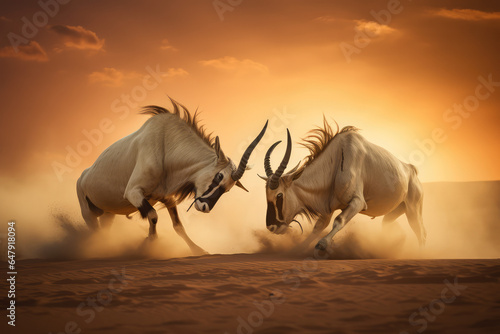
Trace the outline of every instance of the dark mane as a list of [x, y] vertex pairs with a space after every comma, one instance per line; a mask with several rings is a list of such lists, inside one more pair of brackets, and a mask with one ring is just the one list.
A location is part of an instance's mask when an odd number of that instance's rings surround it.
[[172, 197], [162, 200], [163, 204], [167, 207], [171, 207], [177, 205], [178, 205], [186, 199], [189, 198], [193, 198], [195, 194], [195, 188], [194, 184], [190, 183], [186, 183], [180, 187]]
[[[198, 118], [199, 114], [197, 110], [195, 112], [193, 116], [191, 114], [185, 106], [181, 104], [169, 97], [174, 109], [172, 111], [165, 108], [153, 105], [146, 106], [142, 108], [141, 114], [148, 114], [154, 116], [161, 114], [170, 114], [178, 116], [181, 119], [208, 145], [211, 147], [214, 147], [214, 139], [211, 134], [207, 133], [205, 128], [203, 125], [199, 125], [199, 120]], [[182, 116], [181, 113], [181, 108], [182, 110]]]
[[353, 126], [347, 126], [343, 128], [339, 131], [339, 125], [335, 122], [337, 129], [334, 133], [331, 127], [326, 120], [325, 116], [323, 116], [323, 128], [318, 127], [309, 131], [309, 135], [303, 138], [303, 143], [300, 144], [308, 149], [310, 154], [306, 157], [304, 161], [299, 168], [292, 172], [295, 178], [299, 177], [307, 166], [311, 164], [315, 159], [321, 155], [324, 151], [330, 142], [338, 135], [346, 132], [353, 131], [358, 131], [359, 129]]

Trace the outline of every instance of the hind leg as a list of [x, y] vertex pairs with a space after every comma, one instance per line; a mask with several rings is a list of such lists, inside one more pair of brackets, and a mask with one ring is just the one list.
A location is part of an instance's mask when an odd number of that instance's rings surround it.
[[417, 237], [419, 242], [419, 246], [421, 247], [425, 246], [427, 233], [423, 224], [422, 213], [421, 205], [420, 208], [410, 209], [407, 212], [407, 216], [410, 226], [414, 232]]
[[403, 234], [401, 236], [404, 240], [404, 234], [400, 233], [402, 232], [400, 226], [396, 223], [395, 225], [395, 220], [406, 212], [406, 207], [404, 202], [402, 202], [401, 204], [392, 211], [387, 214], [383, 217], [382, 224], [382, 230], [384, 234], [384, 235], [401, 234]]
[[412, 179], [410, 183], [408, 195], [406, 201], [406, 213], [410, 226], [417, 237], [421, 248], [425, 245], [426, 239], [427, 234], [423, 222], [422, 214], [423, 208], [423, 195], [422, 188], [418, 180]]
[[406, 239], [406, 235], [399, 224], [395, 220], [406, 212], [406, 207], [403, 201], [398, 207], [384, 216], [382, 222], [382, 231], [379, 242], [387, 246], [391, 245], [394, 246], [401, 247], [404, 243]]
[[115, 216], [116, 215], [108, 212], [106, 212], [101, 216], [99, 218], [100, 225], [102, 229], [109, 230], [113, 222]]
[[88, 227], [90, 231], [94, 232], [98, 230], [99, 228], [98, 215], [97, 215], [87, 208], [82, 208], [82, 216]]
[[77, 182], [77, 194], [81, 210], [82, 216], [90, 231], [96, 231], [99, 227], [98, 218], [100, 212], [91, 209], [94, 207], [90, 207], [90, 203], [88, 199], [82, 189], [81, 184], [81, 178], [79, 178]]
[[403, 214], [404, 214], [406, 209], [405, 204], [403, 201], [398, 207], [384, 216], [382, 221], [383, 227], [384, 228], [388, 228], [388, 226], [392, 224], [395, 220]]

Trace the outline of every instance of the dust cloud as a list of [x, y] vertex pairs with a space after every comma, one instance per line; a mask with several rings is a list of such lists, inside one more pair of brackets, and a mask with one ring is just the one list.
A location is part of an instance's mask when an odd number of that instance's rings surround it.
[[[40, 179], [22, 183], [4, 180], [5, 187], [0, 190], [0, 219], [5, 222], [16, 219], [17, 245], [17, 258], [72, 259], [97, 258], [144, 258], [165, 259], [193, 255], [186, 244], [175, 232], [167, 210], [157, 207], [159, 216], [158, 239], [152, 242], [146, 240], [148, 232], [148, 223], [137, 215], [130, 219], [118, 215], [110, 229], [91, 234], [81, 217], [73, 183], [41, 186]], [[409, 258], [500, 258], [500, 245], [498, 241], [500, 234], [500, 182], [440, 183], [424, 184], [424, 224], [427, 230], [427, 243], [425, 248], [420, 249], [415, 235], [409, 226], [405, 216], [401, 216], [396, 222], [383, 228], [380, 217], [373, 220], [366, 216], [358, 215], [333, 239], [332, 259]], [[209, 215], [192, 210], [186, 213], [188, 204], [179, 205], [179, 214], [187, 233], [194, 242], [212, 254], [257, 253], [278, 253], [305, 256], [311, 253], [315, 243], [311, 244], [306, 253], [296, 253], [297, 247], [312, 230], [312, 224], [301, 218], [304, 234], [296, 224], [285, 235], [273, 235], [265, 229], [265, 201], [263, 190], [261, 186], [248, 193], [226, 195]]]
[[[420, 249], [417, 238], [411, 229], [404, 214], [393, 223], [382, 227], [382, 217], [373, 219], [359, 214], [342, 230], [334, 237], [330, 257], [334, 259], [413, 258], [441, 259], [474, 258], [500, 258], [500, 196], [500, 181], [485, 181], [483, 182], [446, 183], [432, 183], [424, 184], [424, 224], [427, 231], [426, 247]], [[297, 245], [302, 241], [303, 237], [298, 237], [296, 233], [277, 236], [258, 232], [256, 236], [260, 245], [259, 252], [282, 252], [290, 254], [296, 254]], [[309, 234], [312, 228], [304, 223], [305, 235]], [[310, 255], [316, 241], [310, 244], [309, 252], [301, 255]], [[331, 223], [326, 231], [331, 230]]]

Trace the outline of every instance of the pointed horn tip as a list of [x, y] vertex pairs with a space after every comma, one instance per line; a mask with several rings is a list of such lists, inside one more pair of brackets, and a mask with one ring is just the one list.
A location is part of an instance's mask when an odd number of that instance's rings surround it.
[[259, 174], [257, 174], [258, 177], [267, 182], [268, 178], [266, 177], [264, 177]]
[[264, 127], [259, 134], [254, 140], [247, 148], [244, 153], [240, 161], [237, 172], [232, 174], [234, 180], [238, 181], [237, 180], [242, 177], [243, 174], [245, 170], [247, 170], [251, 168], [247, 168], [247, 164], [251, 154], [262, 138], [263, 137], [268, 125], [268, 119]]
[[247, 192], [249, 192], [249, 190], [245, 188], [241, 182], [240, 181], [236, 181], [235, 185], [240, 188]]
[[274, 148], [282, 142], [282, 140], [278, 140], [280, 141], [275, 142], [270, 148], [274, 149]]

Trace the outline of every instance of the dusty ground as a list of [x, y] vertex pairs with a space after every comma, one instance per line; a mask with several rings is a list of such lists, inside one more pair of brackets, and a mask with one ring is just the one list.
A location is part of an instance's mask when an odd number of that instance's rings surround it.
[[500, 260], [316, 260], [309, 258], [267, 254], [237, 254], [233, 255], [214, 255], [164, 260], [130, 259], [76, 260], [67, 261], [23, 260], [18, 263], [17, 325], [14, 333], [253, 333], [421, 333], [500, 333]]

